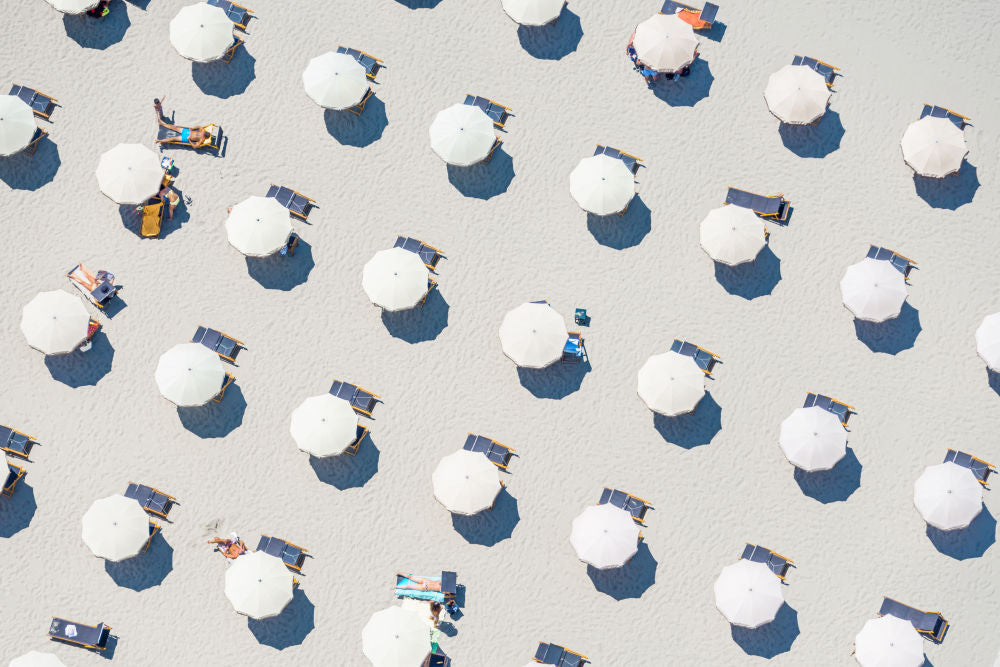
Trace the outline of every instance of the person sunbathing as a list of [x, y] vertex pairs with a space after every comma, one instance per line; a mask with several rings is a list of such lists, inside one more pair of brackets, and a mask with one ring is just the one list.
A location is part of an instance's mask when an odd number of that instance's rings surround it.
[[[173, 131], [179, 133], [180, 141], [194, 147], [200, 146], [210, 138], [206, 132], [202, 130], [182, 127], [165, 122], [162, 110], [162, 103], [161, 99], [154, 99], [154, 107], [157, 123], [161, 126]], [[163, 143], [173, 141], [175, 138], [168, 137], [163, 139], [156, 139], [156, 143]]]
[[168, 219], [172, 220], [174, 212], [180, 201], [180, 197], [178, 193], [169, 186], [164, 186], [158, 194], [168, 205]]
[[434, 580], [409, 574], [396, 573], [415, 583], [405, 585], [397, 586], [398, 589], [407, 590], [441, 591], [441, 580]]
[[235, 539], [218, 538], [214, 538], [208, 541], [208, 543], [217, 545], [217, 550], [223, 554], [227, 559], [235, 559], [247, 551], [245, 544], [234, 533]]

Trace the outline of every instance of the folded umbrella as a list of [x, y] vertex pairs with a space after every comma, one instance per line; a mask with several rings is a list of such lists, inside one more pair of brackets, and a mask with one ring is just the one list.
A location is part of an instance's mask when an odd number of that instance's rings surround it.
[[88, 336], [90, 317], [81, 300], [61, 289], [37, 294], [23, 309], [20, 327], [29, 345], [47, 355], [56, 354], [64, 354], [74, 351]]
[[328, 393], [306, 399], [292, 412], [290, 431], [299, 449], [317, 457], [323, 457], [341, 454], [356, 440], [358, 417], [348, 402]]
[[438, 112], [429, 129], [432, 150], [446, 163], [458, 166], [469, 166], [482, 161], [488, 156], [496, 138], [493, 121], [482, 109], [471, 105], [456, 104]]
[[26, 148], [31, 141], [37, 128], [32, 110], [24, 101], [12, 95], [0, 95], [0, 156], [11, 156]]
[[970, 469], [948, 462], [927, 467], [914, 484], [914, 504], [927, 524], [944, 531], [966, 528], [982, 510], [983, 496], [983, 488]]
[[714, 261], [733, 266], [754, 260], [766, 244], [766, 228], [762, 220], [750, 210], [742, 207], [727, 205], [712, 210], [700, 224], [700, 245]]
[[233, 206], [226, 220], [225, 227], [230, 244], [246, 256], [261, 257], [272, 255], [285, 246], [292, 231], [291, 217], [288, 210], [279, 203], [276, 198], [256, 196], [252, 196]]
[[808, 472], [828, 470], [834, 467], [838, 461], [845, 456], [847, 439], [845, 431], [838, 417], [832, 413], [818, 406], [813, 406], [808, 408], [798, 408], [782, 422], [779, 441], [780, 446], [788, 461], [795, 466]]
[[672, 351], [651, 356], [638, 372], [638, 396], [651, 411], [672, 417], [691, 412], [696, 408], [704, 394], [705, 375], [692, 358]]
[[746, 560], [740, 560], [723, 569], [714, 586], [716, 606], [731, 624], [752, 629], [773, 621], [778, 611], [784, 603], [781, 582], [765, 564]]
[[141, 144], [119, 144], [101, 155], [96, 174], [101, 191], [116, 203], [126, 205], [137, 205], [156, 195], [161, 188], [164, 174], [159, 158], [151, 149]]
[[840, 284], [844, 306], [858, 319], [878, 323], [898, 316], [907, 297], [907, 288], [904, 276], [887, 261], [866, 258], [848, 268]]
[[183, 343], [173, 347], [160, 357], [155, 374], [155, 380], [162, 396], [180, 407], [199, 406], [205, 404], [220, 392], [226, 374], [221, 361], [217, 354], [208, 348], [198, 343]]
[[235, 611], [255, 619], [271, 618], [280, 614], [293, 597], [293, 577], [284, 564], [282, 560], [263, 552], [258, 551], [242, 555], [231, 563], [225, 575], [225, 594], [231, 603]]
[[622, 160], [603, 154], [582, 159], [570, 174], [570, 193], [581, 208], [593, 214], [602, 216], [620, 212], [626, 208], [635, 194], [635, 181], [632, 173]]
[[809, 67], [802, 65], [785, 65], [778, 71], [770, 75], [764, 95], [767, 106], [771, 113], [783, 123], [801, 125], [810, 124], [822, 116], [825, 112], [832, 93], [821, 74]]
[[541, 26], [551, 23], [559, 17], [566, 0], [501, 0], [503, 9], [512, 20], [522, 25], [529, 26]]
[[499, 330], [499, 336], [504, 354], [520, 367], [533, 368], [544, 368], [561, 359], [569, 336], [563, 317], [546, 303], [525, 303], [506, 313]]
[[117, 562], [137, 555], [149, 539], [149, 519], [140, 505], [133, 499], [115, 495], [95, 501], [84, 515], [82, 521], [82, 539], [95, 556]]
[[675, 14], [657, 14], [638, 25], [634, 33], [633, 46], [639, 60], [648, 68], [659, 72], [674, 73], [692, 64], [697, 54], [698, 40], [691, 25], [685, 22]]
[[169, 34], [171, 43], [180, 55], [190, 60], [198, 62], [208, 62], [221, 59], [234, 42], [233, 23], [222, 8], [202, 2], [181, 9], [169, 24]]
[[609, 504], [590, 506], [573, 520], [570, 540], [580, 560], [598, 569], [611, 569], [623, 567], [638, 551], [639, 528], [629, 512]]
[[482, 453], [463, 450], [458, 450], [442, 459], [434, 471], [432, 478], [435, 498], [451, 513], [466, 515], [473, 515], [491, 507], [502, 488], [497, 467], [490, 462]]
[[429, 291], [429, 275], [427, 267], [416, 253], [400, 248], [392, 248], [379, 251], [363, 267], [362, 286], [372, 303], [388, 311], [406, 310], [415, 307]]
[[302, 75], [304, 87], [310, 98], [321, 107], [337, 110], [342, 110], [359, 103], [370, 87], [365, 68], [353, 57], [345, 53], [327, 52], [310, 60]]
[[855, 639], [855, 658], [864, 667], [922, 667], [925, 663], [922, 637], [909, 621], [889, 615], [868, 620]]

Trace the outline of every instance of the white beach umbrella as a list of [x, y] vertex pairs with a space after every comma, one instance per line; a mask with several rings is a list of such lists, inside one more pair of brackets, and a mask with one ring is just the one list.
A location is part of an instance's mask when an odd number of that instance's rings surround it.
[[789, 462], [795, 466], [808, 472], [832, 469], [839, 460], [845, 456], [847, 439], [845, 431], [838, 417], [832, 413], [818, 406], [813, 406], [808, 408], [798, 408], [782, 422], [779, 440], [780, 447]]
[[864, 667], [921, 667], [925, 661], [923, 646], [923, 639], [910, 622], [894, 616], [887, 615], [877, 618], [868, 620], [855, 639], [855, 658]]
[[907, 288], [904, 276], [887, 261], [866, 258], [848, 268], [840, 284], [844, 304], [857, 319], [873, 322], [882, 322], [898, 316], [907, 297]]
[[80, 14], [90, 10], [97, 6], [99, 0], [47, 0], [51, 6], [60, 12], [67, 14]]
[[279, 615], [293, 598], [293, 577], [280, 558], [259, 551], [244, 554], [231, 563], [225, 575], [225, 594], [231, 603], [235, 611], [255, 619], [269, 618]]
[[1000, 313], [995, 313], [985, 317], [975, 334], [978, 354], [992, 371], [1000, 371]]
[[141, 144], [119, 144], [101, 155], [96, 174], [101, 191], [116, 203], [125, 205], [142, 203], [157, 193], [160, 189], [164, 174], [159, 158], [151, 149]]
[[731, 624], [752, 629], [773, 621], [784, 600], [780, 581], [765, 564], [746, 560], [740, 560], [724, 568], [714, 585], [716, 606]]
[[31, 651], [23, 655], [15, 658], [9, 663], [9, 667], [66, 667], [64, 663], [54, 654], [35, 651]]
[[375, 667], [412, 667], [420, 664], [430, 652], [430, 643], [428, 627], [423, 618], [415, 611], [399, 606], [392, 606], [373, 614], [362, 631], [362, 643], [363, 653]]
[[482, 453], [463, 450], [459, 450], [444, 457], [433, 472], [432, 479], [435, 497], [450, 513], [466, 515], [473, 515], [491, 507], [502, 488], [497, 467], [488, 460]]
[[155, 373], [155, 380], [162, 396], [177, 405], [183, 407], [203, 405], [219, 393], [226, 374], [219, 356], [207, 347], [197, 343], [182, 343], [174, 346], [160, 357]]
[[310, 60], [302, 75], [305, 90], [315, 103], [322, 107], [337, 110], [342, 110], [359, 103], [370, 87], [365, 68], [353, 57], [345, 53], [327, 52]]
[[714, 261], [733, 266], [754, 260], [766, 244], [766, 226], [750, 209], [728, 205], [711, 210], [700, 224], [700, 245]]
[[904, 160], [917, 174], [928, 177], [941, 178], [958, 171], [968, 152], [963, 131], [948, 119], [928, 116], [910, 124], [904, 133], [901, 143]]
[[634, 34], [633, 45], [639, 60], [648, 68], [660, 72], [677, 72], [688, 66], [694, 61], [698, 45], [698, 40], [691, 25], [685, 22], [675, 14], [658, 14], [638, 24]]
[[544, 368], [561, 359], [569, 335], [563, 317], [546, 303], [525, 303], [507, 312], [500, 326], [499, 335], [504, 354], [520, 367], [533, 368]]
[[458, 166], [469, 166], [482, 161], [487, 157], [496, 138], [492, 119], [478, 107], [462, 104], [456, 104], [438, 112], [429, 129], [432, 150], [446, 163]]
[[809, 67], [802, 65], [786, 65], [770, 76], [764, 94], [766, 103], [771, 113], [784, 123], [802, 125], [809, 124], [821, 117], [825, 112], [832, 93], [821, 74]]
[[208, 62], [221, 59], [234, 41], [233, 24], [223, 9], [203, 2], [181, 8], [169, 25], [169, 34], [171, 43], [180, 55], [190, 60], [198, 62]]
[[16, 154], [25, 148], [31, 141], [37, 128], [32, 110], [24, 101], [12, 95], [0, 95], [0, 156], [8, 156]]
[[358, 417], [348, 402], [327, 393], [305, 399], [292, 413], [290, 431], [299, 449], [317, 457], [323, 457], [341, 454], [356, 440]]
[[510, 18], [521, 25], [532, 26], [542, 26], [554, 21], [559, 17], [566, 0], [501, 0], [502, 7]]
[[948, 462], [927, 467], [914, 484], [914, 505], [928, 524], [941, 530], [948, 531], [967, 527], [981, 511], [983, 500], [983, 487], [971, 471], [952, 462]]
[[265, 257], [278, 252], [286, 243], [292, 231], [290, 212], [273, 197], [252, 196], [233, 206], [226, 220], [225, 227], [230, 244], [246, 256]]
[[69, 353], [76, 349], [86, 338], [88, 333], [90, 317], [81, 300], [61, 289], [38, 293], [22, 310], [21, 329], [29, 345], [47, 355]]
[[609, 504], [589, 506], [573, 520], [570, 540], [580, 560], [598, 569], [611, 569], [623, 567], [638, 551], [639, 528], [629, 512]]
[[363, 267], [362, 286], [372, 303], [388, 311], [398, 311], [415, 307], [427, 293], [429, 288], [429, 274], [426, 266], [418, 255], [402, 248], [392, 248], [379, 251]]
[[651, 356], [638, 372], [638, 396], [651, 411], [672, 417], [691, 412], [696, 408], [704, 394], [705, 375], [692, 358], [672, 351]]
[[603, 216], [619, 212], [625, 209], [635, 194], [635, 181], [632, 173], [622, 160], [603, 154], [582, 159], [570, 174], [570, 193], [581, 208], [593, 214]]
[[95, 501], [84, 515], [82, 521], [82, 534], [83, 540], [95, 556], [111, 561], [120, 561], [137, 555], [149, 538], [149, 520], [141, 506], [133, 499], [115, 495]]

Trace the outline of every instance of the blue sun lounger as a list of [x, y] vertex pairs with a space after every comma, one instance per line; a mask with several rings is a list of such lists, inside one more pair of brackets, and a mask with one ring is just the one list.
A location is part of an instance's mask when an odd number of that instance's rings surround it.
[[418, 585], [416, 582], [403, 575], [396, 574], [395, 596], [424, 600], [443, 604], [449, 599], [453, 599], [457, 593], [457, 573], [443, 570], [440, 576], [422, 578], [441, 582], [441, 591], [428, 591], [413, 589], [401, 588], [401, 586]]
[[784, 582], [788, 569], [795, 562], [767, 548], [760, 546], [747, 543], [740, 558], [743, 559], [764, 564], [778, 577]]
[[986, 487], [989, 475], [996, 472], [995, 466], [983, 460], [964, 452], [948, 449], [944, 461], [945, 463], [951, 462], [971, 470], [979, 482]]
[[61, 641], [83, 647], [90, 650], [101, 651], [107, 648], [107, 642], [110, 635], [111, 628], [101, 623], [96, 626], [90, 626], [70, 621], [53, 616], [48, 633], [50, 639]]
[[587, 657], [577, 653], [558, 645], [540, 642], [533, 659], [536, 662], [549, 665], [555, 665], [559, 667], [578, 667], [589, 661]]
[[500, 468], [506, 470], [511, 457], [516, 450], [501, 444], [487, 437], [468, 433], [466, 441], [463, 447], [464, 450], [483, 453], [490, 461]]
[[219, 331], [199, 325], [191, 341], [194, 343], [200, 343], [215, 352], [222, 358], [230, 362], [235, 364], [235, 359], [241, 349], [246, 349], [246, 347], [242, 342]]
[[383, 61], [365, 52], [340, 45], [339, 44], [335, 52], [346, 54], [352, 57], [365, 68], [367, 77], [371, 80], [375, 80], [378, 73], [385, 66]]
[[585, 350], [583, 346], [583, 338], [579, 332], [569, 332], [568, 340], [565, 344], [561, 361], [567, 363], [578, 363], [584, 358]]
[[48, 120], [56, 105], [57, 99], [46, 95], [30, 87], [14, 84], [11, 88], [9, 94], [17, 97], [26, 103], [32, 110], [35, 115], [44, 118]]
[[334, 379], [331, 386], [329, 393], [348, 402], [355, 411], [371, 417], [373, 409], [379, 401], [379, 396], [368, 391], [356, 385], [344, 382]]
[[502, 129], [506, 121], [510, 114], [511, 109], [490, 99], [482, 97], [467, 94], [463, 104], [478, 107], [486, 113], [493, 121], [495, 126]]
[[155, 514], [166, 519], [169, 512], [176, 500], [176, 498], [154, 488], [132, 482], [129, 483], [123, 496], [136, 500], [142, 506], [145, 511]]
[[910, 272], [916, 264], [916, 262], [889, 249], [871, 245], [866, 257], [882, 261], [890, 261], [891, 265], [903, 274], [904, 278], [908, 278]]
[[312, 199], [296, 191], [286, 187], [270, 184], [270, 185], [265, 197], [275, 199], [295, 216], [303, 220], [307, 220], [309, 214], [316, 202]]
[[646, 513], [653, 506], [645, 500], [623, 491], [604, 487], [598, 502], [599, 505], [608, 504], [623, 510], [629, 512], [634, 520], [641, 525], [645, 525], [643, 521]]
[[890, 598], [884, 597], [878, 616], [891, 615], [909, 621], [917, 631], [928, 637], [936, 643], [941, 643], [949, 623], [940, 612], [926, 612], [904, 604]]
[[833, 87], [834, 80], [838, 73], [839, 68], [813, 58], [803, 56], [795, 55], [792, 61], [792, 65], [809, 67], [823, 76], [826, 83], [829, 88]]
[[636, 175], [642, 159], [630, 154], [623, 152], [616, 148], [599, 145], [597, 145], [595, 149], [594, 155], [607, 155], [610, 157], [622, 160], [632, 173]]
[[256, 550], [280, 559], [289, 568], [295, 571], [300, 571], [305, 559], [308, 550], [278, 538], [262, 535], [258, 543]]
[[246, 33], [246, 26], [253, 12], [245, 7], [228, 0], [206, 0], [207, 4], [221, 8], [226, 12], [227, 16], [237, 27]]
[[838, 417], [843, 425], [846, 426], [850, 415], [857, 412], [854, 407], [827, 396], [812, 393], [808, 393], [803, 406], [805, 408], [817, 406], [834, 414]]
[[960, 129], [964, 129], [970, 119], [949, 109], [932, 105], [924, 104], [920, 118], [928, 117], [945, 118], [949, 120]]
[[7, 497], [12, 496], [17, 483], [26, 473], [24, 469], [7, 461], [8, 472], [0, 494]]
[[717, 355], [694, 344], [678, 339], [674, 339], [671, 346], [670, 351], [693, 358], [696, 363], [701, 370], [710, 376], [715, 365], [720, 359]]
[[417, 239], [400, 235], [397, 236], [394, 246], [418, 254], [424, 263], [430, 270], [434, 270], [439, 260], [445, 257], [439, 249], [428, 245]]
[[33, 437], [7, 426], [0, 425], [0, 450], [4, 451], [22, 458], [28, 459], [31, 449], [37, 442]]
[[766, 196], [735, 188], [729, 186], [725, 203], [750, 209], [759, 216], [773, 218], [780, 221], [787, 220], [790, 208], [789, 203], [782, 195]]

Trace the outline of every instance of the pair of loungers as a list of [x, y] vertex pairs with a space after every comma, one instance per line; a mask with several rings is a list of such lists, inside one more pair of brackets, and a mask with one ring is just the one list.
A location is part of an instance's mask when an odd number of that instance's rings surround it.
[[463, 450], [482, 453], [489, 460], [501, 469], [506, 470], [510, 460], [516, 451], [514, 449], [501, 444], [490, 438], [470, 433], [468, 433], [467, 438], [463, 446]]
[[299, 573], [309, 550], [278, 538], [262, 535], [258, 543], [256, 550], [280, 559], [287, 567]]
[[871, 245], [866, 257], [882, 261], [889, 261], [891, 265], [903, 274], [904, 278], [908, 278], [910, 271], [915, 267], [916, 262], [889, 249]]
[[835, 78], [838, 74], [839, 68], [814, 58], [803, 56], [795, 55], [792, 61], [792, 65], [809, 67], [823, 76], [828, 88], [832, 88]]
[[936, 611], [931, 612], [919, 610], [914, 607], [901, 603], [891, 598], [885, 597], [878, 613], [879, 616], [891, 615], [910, 622], [916, 630], [936, 643], [940, 643], [943, 639], [949, 623], [940, 612]]
[[238, 340], [219, 331], [199, 325], [194, 335], [191, 340], [192, 343], [199, 343], [217, 353], [223, 359], [235, 365], [236, 361], [236, 357], [241, 350], [246, 348], [245, 344]]
[[674, 339], [671, 345], [670, 351], [692, 358], [701, 370], [707, 375], [711, 376], [714, 365], [720, 361], [719, 356], [697, 345], [678, 339]]
[[422, 600], [444, 604], [450, 600], [454, 600], [457, 594], [457, 573], [449, 571], [442, 571], [440, 576], [424, 578], [441, 582], [440, 591], [432, 590], [422, 590], [402, 587], [418, 583], [401, 574], [396, 574], [395, 591], [395, 596]]
[[309, 214], [316, 203], [316, 201], [298, 192], [287, 187], [270, 184], [265, 197], [275, 199], [292, 214], [302, 220], [307, 220]]
[[372, 417], [372, 412], [377, 403], [380, 402], [379, 396], [351, 383], [343, 382], [335, 379], [332, 383], [329, 393], [348, 402], [355, 411], [368, 417]]
[[746, 543], [746, 545], [740, 559], [764, 564], [779, 578], [784, 582], [788, 570], [795, 562], [765, 547]]
[[503, 129], [507, 119], [511, 114], [511, 108], [487, 98], [467, 94], [464, 101], [465, 105], [478, 107], [489, 116], [497, 128]]
[[680, 11], [680, 18], [685, 22], [691, 25], [694, 30], [709, 29], [713, 26], [719, 9], [718, 5], [708, 2], [705, 3], [703, 9], [699, 11], [688, 5], [670, 0], [666, 0], [661, 7], [660, 13], [673, 15]]
[[173, 506], [176, 502], [176, 498], [165, 493], [153, 487], [131, 482], [130, 481], [124, 494], [125, 497], [136, 500], [145, 511], [166, 519]]
[[246, 32], [246, 27], [253, 13], [253, 11], [243, 6], [227, 0], [206, 0], [207, 4], [221, 8], [226, 12], [227, 16], [241, 31]]
[[790, 202], [784, 199], [782, 195], [766, 196], [735, 188], [729, 186], [725, 203], [734, 205], [749, 209], [761, 217], [770, 218], [779, 221], [786, 221], [790, 213]]
[[34, 437], [7, 426], [0, 425], [0, 450], [17, 456], [28, 460], [32, 447], [38, 443]]
[[598, 502], [598, 505], [608, 504], [628, 512], [636, 523], [644, 525], [644, 517], [647, 511], [653, 508], [649, 502], [643, 499], [621, 490], [604, 487]]
[[607, 155], [615, 159], [620, 159], [629, 169], [635, 176], [640, 166], [642, 159], [630, 154], [624, 152], [612, 147], [597, 145], [595, 149], [594, 155]]
[[857, 410], [854, 407], [827, 396], [812, 393], [808, 393], [803, 406], [805, 408], [817, 406], [834, 414], [839, 418], [842, 424], [846, 427], [851, 414], [856, 414]]
[[969, 469], [983, 486], [987, 486], [989, 475], [997, 471], [994, 465], [976, 457], [964, 452], [948, 449], [944, 461], [946, 463], [951, 462], [955, 464]]
[[438, 262], [445, 257], [440, 249], [428, 245], [417, 239], [410, 237], [405, 237], [398, 234], [394, 246], [414, 253], [418, 255], [429, 270], [435, 270]]
[[335, 52], [349, 55], [365, 68], [368, 79], [374, 81], [379, 71], [386, 66], [382, 60], [362, 51], [340, 45], [339, 44]]
[[539, 642], [539, 645], [533, 658], [535, 662], [548, 665], [554, 665], [560, 667], [579, 667], [590, 660], [587, 657], [558, 645], [543, 642]]
[[99, 651], [105, 650], [110, 636], [111, 627], [101, 623], [95, 626], [91, 626], [56, 617], [52, 617], [48, 633], [49, 638], [82, 647], [90, 650]]
[[[34, 115], [48, 120], [55, 107], [58, 100], [30, 87], [13, 84], [10, 90], [9, 94], [22, 100], [31, 108]], [[49, 133], [41, 128], [36, 128], [30, 142], [22, 151], [31, 156], [35, 153], [40, 142]]]
[[928, 116], [939, 118], [944, 118], [950, 121], [960, 129], [964, 129], [970, 119], [965, 116], [946, 108], [933, 105], [929, 105], [925, 104], [920, 115], [921, 119]]

